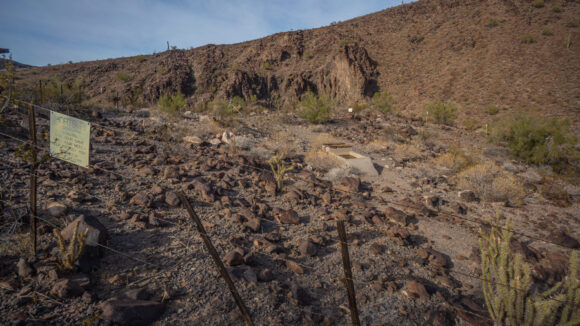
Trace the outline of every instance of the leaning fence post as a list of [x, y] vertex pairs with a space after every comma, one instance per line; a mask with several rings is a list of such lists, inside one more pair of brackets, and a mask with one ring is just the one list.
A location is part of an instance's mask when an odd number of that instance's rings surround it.
[[345, 286], [347, 291], [351, 317], [353, 325], [360, 326], [360, 323], [354, 287], [352, 275], [351, 266], [348, 249], [347, 239], [346, 232], [344, 224], [344, 220], [337, 220], [337, 225], [338, 233], [340, 241], [345, 279]]
[[35, 120], [35, 113], [33, 105], [30, 103], [28, 112], [30, 151], [31, 155], [30, 178], [30, 227], [31, 239], [33, 255], [36, 255], [37, 242], [36, 231], [37, 200], [37, 175], [36, 171], [37, 167], [36, 125]]
[[193, 209], [184, 193], [180, 191], [178, 195], [181, 201], [197, 228], [205, 245], [213, 259], [222, 277], [226, 282], [233, 297], [247, 325], [252, 326], [254, 325], [246, 308], [229, 274], [223, 264], [223, 263], [211, 241], [207, 235], [201, 221]]

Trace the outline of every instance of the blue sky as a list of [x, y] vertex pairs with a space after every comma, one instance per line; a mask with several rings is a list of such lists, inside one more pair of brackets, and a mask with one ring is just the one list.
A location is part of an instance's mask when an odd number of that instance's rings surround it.
[[14, 60], [27, 64], [41, 65], [94, 60], [153, 53], [166, 50], [168, 40], [170, 45], [185, 49], [211, 43], [218, 44], [242, 42], [285, 31], [312, 28], [327, 25], [334, 21], [342, 21], [401, 4], [401, 0], [365, 1], [343, 0], [283, 0], [260, 1], [254, 0], [205, 0], [167, 0], [163, 1], [141, 0], [13, 0], [2, 3], [0, 14], [0, 48], [10, 48]]

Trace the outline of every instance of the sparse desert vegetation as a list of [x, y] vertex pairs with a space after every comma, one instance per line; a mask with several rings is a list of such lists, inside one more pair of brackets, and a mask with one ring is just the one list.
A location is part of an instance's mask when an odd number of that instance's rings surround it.
[[[0, 70], [0, 95], [8, 96], [13, 75], [14, 95], [0, 114], [0, 324], [112, 325], [136, 323], [162, 325], [237, 325], [245, 322], [223, 278], [228, 274], [255, 325], [342, 325], [350, 323], [352, 311], [345, 290], [342, 245], [347, 245], [361, 325], [401, 325], [574, 324], [578, 317], [577, 251], [580, 247], [580, 149], [577, 136], [580, 119], [577, 111], [578, 57], [573, 26], [580, 5], [576, 2], [527, 1], [497, 2], [420, 0], [406, 5], [320, 28], [279, 33], [259, 40], [181, 50], [167, 44], [167, 51], [149, 55], [61, 65]], [[50, 110], [91, 122], [88, 169], [50, 156]], [[30, 193], [33, 167], [37, 169], [36, 252], [32, 252]], [[37, 152], [31, 144], [30, 109], [36, 118]], [[346, 242], [338, 235], [338, 224], [346, 226]], [[215, 250], [215, 257], [206, 249], [208, 238]]]

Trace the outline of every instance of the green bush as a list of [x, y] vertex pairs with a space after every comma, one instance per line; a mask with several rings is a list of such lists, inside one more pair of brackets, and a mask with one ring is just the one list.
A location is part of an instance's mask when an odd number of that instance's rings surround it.
[[262, 65], [263, 69], [267, 70], [270, 70], [271, 69], [271, 65], [270, 63], [266, 61], [265, 63], [264, 61]]
[[161, 111], [172, 113], [177, 113], [183, 110], [185, 106], [186, 102], [186, 97], [181, 93], [172, 96], [168, 95], [162, 96], [158, 101], [158, 105]]
[[521, 37], [521, 42], [525, 44], [531, 44], [535, 42], [535, 39], [533, 35], [526, 35]]
[[303, 97], [301, 101], [296, 104], [299, 108], [299, 116], [307, 120], [313, 124], [319, 124], [327, 122], [331, 118], [332, 114], [332, 107], [334, 104], [328, 95], [322, 95], [318, 97], [312, 92], [308, 91]]
[[552, 36], [553, 34], [551, 30], [547, 29], [542, 29], [541, 34], [545, 36]]
[[125, 82], [129, 81], [130, 77], [127, 73], [123, 72], [119, 72], [117, 75], [117, 79], [121, 80], [121, 81]]
[[486, 24], [485, 26], [489, 28], [491, 28], [495, 27], [499, 25], [499, 23], [496, 19], [492, 18], [490, 18]]
[[497, 106], [493, 105], [488, 105], [485, 110], [487, 114], [492, 115], [494, 115], [498, 113], [499, 112], [499, 108]]
[[559, 120], [554, 118], [550, 119], [537, 119], [533, 116], [528, 114], [522, 114], [514, 118], [506, 119], [492, 125], [491, 131], [489, 137], [490, 142], [506, 144], [513, 156], [532, 164], [546, 164], [550, 165], [558, 172], [567, 167], [578, 167], [580, 160], [580, 153], [575, 147], [577, 141], [577, 137], [569, 131], [570, 121], [567, 119]]
[[536, 8], [540, 8], [544, 7], [545, 3], [544, 4], [544, 0], [535, 0], [532, 4], [532, 6]]
[[565, 27], [572, 28], [578, 27], [579, 23], [578, 20], [571, 20], [573, 21], [568, 21], [565, 25]]
[[560, 13], [561, 11], [561, 6], [557, 5], [553, 5], [555, 6], [552, 6], [551, 11], [555, 13]]
[[235, 112], [232, 106], [227, 102], [223, 100], [216, 99], [208, 103], [208, 107], [215, 115], [221, 119], [232, 116]]
[[458, 115], [458, 110], [456, 106], [449, 103], [445, 103], [441, 101], [434, 101], [427, 103], [424, 109], [426, 114], [427, 120], [433, 121], [438, 124], [452, 125], [456, 119]]
[[389, 95], [385, 93], [376, 92], [373, 96], [372, 101], [372, 108], [379, 111], [383, 113], [387, 113], [393, 111], [394, 107], [393, 106], [394, 101], [392, 97]]

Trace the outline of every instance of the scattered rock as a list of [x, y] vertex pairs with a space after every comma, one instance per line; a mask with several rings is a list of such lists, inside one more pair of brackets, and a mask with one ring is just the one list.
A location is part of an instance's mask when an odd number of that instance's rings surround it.
[[408, 230], [398, 225], [395, 225], [387, 229], [387, 235], [398, 244], [403, 246], [407, 244], [410, 236], [410, 234]]
[[31, 276], [35, 272], [34, 271], [31, 265], [24, 258], [20, 258], [17, 264], [17, 273], [20, 278], [26, 278]]
[[305, 272], [303, 267], [294, 261], [290, 259], [286, 259], [288, 260], [285, 260], [286, 267], [296, 273], [301, 275]]
[[308, 293], [306, 290], [299, 286], [295, 283], [291, 283], [290, 285], [291, 295], [293, 299], [295, 299], [297, 304], [303, 306], [311, 305], [313, 299], [312, 298]]
[[458, 194], [459, 199], [460, 199], [466, 202], [473, 202], [477, 200], [474, 192], [470, 190], [466, 190], [462, 191], [459, 191]]
[[556, 229], [552, 232], [552, 233], [550, 237], [551, 240], [562, 246], [569, 248], [575, 249], [580, 248], [580, 243], [575, 239], [562, 230]]
[[160, 317], [163, 313], [165, 309], [165, 304], [152, 301], [128, 299], [113, 298], [103, 302], [100, 306], [102, 311], [100, 318], [117, 324], [126, 325], [146, 325], [151, 323]]
[[196, 136], [186, 136], [181, 139], [184, 141], [184, 142], [196, 145], [199, 145], [203, 143], [203, 140], [200, 138]]
[[425, 288], [424, 285], [414, 280], [411, 280], [407, 281], [406, 286], [404, 292], [406, 295], [418, 298], [424, 300], [428, 299], [430, 297], [429, 294]]
[[316, 255], [318, 249], [316, 244], [312, 242], [311, 238], [307, 238], [299, 240], [298, 245], [298, 251], [303, 255], [308, 256], [312, 256]]
[[394, 223], [396, 223], [402, 226], [406, 226], [409, 224], [410, 220], [408, 215], [401, 211], [397, 209], [391, 207], [387, 207], [385, 210], [385, 215], [387, 219]]
[[280, 223], [285, 224], [299, 224], [300, 222], [300, 218], [297, 212], [291, 209], [287, 209], [289, 210], [281, 210], [281, 211], [276, 217], [276, 218]]
[[176, 193], [172, 191], [170, 191], [165, 194], [165, 202], [169, 205], [173, 207], [176, 207], [180, 205], [181, 204], [181, 200], [180, 199]]
[[244, 227], [255, 233], [260, 231], [261, 229], [261, 223], [260, 219], [256, 218], [253, 218], [244, 223]]
[[258, 280], [262, 282], [269, 282], [273, 280], [273, 274], [271, 270], [267, 268], [261, 270], [258, 275]]
[[167, 166], [164, 171], [163, 176], [164, 179], [176, 178], [179, 176], [179, 172], [177, 168], [174, 166]]
[[46, 210], [49, 215], [53, 217], [60, 217], [67, 213], [68, 209], [68, 207], [63, 204], [56, 202], [52, 202], [47, 205], [47, 206]]
[[143, 192], [141, 192], [132, 197], [129, 203], [129, 204], [141, 206], [146, 207], [151, 207], [152, 202], [152, 198], [147, 193]]
[[63, 278], [56, 281], [51, 290], [50, 293], [57, 296], [61, 298], [68, 298], [81, 296], [85, 291], [81, 285], [77, 281], [67, 278]]
[[235, 266], [240, 265], [243, 263], [243, 254], [244, 254], [243, 250], [239, 248], [235, 248], [227, 253], [224, 257], [224, 259], [227, 265], [231, 266]]
[[351, 192], [359, 192], [360, 190], [361, 182], [359, 177], [355, 176], [356, 177], [343, 177], [337, 182], [333, 184], [334, 188], [340, 191]]

